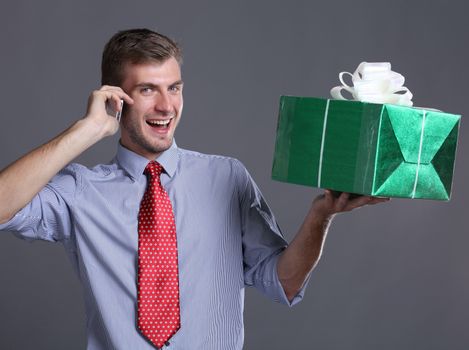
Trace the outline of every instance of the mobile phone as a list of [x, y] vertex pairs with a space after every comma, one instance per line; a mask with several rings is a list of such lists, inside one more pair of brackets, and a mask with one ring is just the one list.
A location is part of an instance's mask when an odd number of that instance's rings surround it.
[[114, 116], [117, 120], [119, 122], [120, 122], [123, 108], [124, 103], [123, 99], [120, 99], [120, 110], [116, 111], [116, 110], [113, 105], [112, 100], [106, 102], [106, 110], [107, 114]]

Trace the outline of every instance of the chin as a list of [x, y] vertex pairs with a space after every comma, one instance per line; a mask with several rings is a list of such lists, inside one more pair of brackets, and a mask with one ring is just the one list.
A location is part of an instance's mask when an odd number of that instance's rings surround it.
[[157, 154], [158, 154], [163, 152], [167, 150], [171, 147], [173, 139], [169, 139], [171, 140], [166, 140], [163, 142], [158, 142], [158, 143], [153, 145], [153, 147], [149, 147], [146, 149], [152, 153]]

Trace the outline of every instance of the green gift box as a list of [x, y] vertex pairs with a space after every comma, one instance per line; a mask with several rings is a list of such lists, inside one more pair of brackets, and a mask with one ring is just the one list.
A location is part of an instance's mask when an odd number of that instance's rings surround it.
[[272, 172], [272, 178], [276, 180], [345, 192], [377, 196], [446, 200], [450, 198], [460, 116], [437, 111], [394, 105], [324, 99], [305, 97], [281, 96], [274, 158]]

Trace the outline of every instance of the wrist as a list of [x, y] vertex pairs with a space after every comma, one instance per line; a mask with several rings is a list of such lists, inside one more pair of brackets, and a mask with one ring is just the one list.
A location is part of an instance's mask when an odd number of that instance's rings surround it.
[[81, 119], [77, 121], [59, 136], [58, 141], [66, 144], [67, 148], [70, 152], [79, 154], [96, 143], [103, 138], [102, 132], [91, 122], [85, 119]]
[[90, 118], [85, 118], [77, 121], [72, 127], [73, 130], [77, 132], [80, 138], [88, 143], [93, 144], [103, 139], [106, 135], [105, 128]]
[[310, 221], [312, 226], [323, 230], [327, 228], [332, 221], [335, 215], [334, 213], [325, 212], [320, 210], [313, 205], [313, 206], [310, 211], [309, 215]]

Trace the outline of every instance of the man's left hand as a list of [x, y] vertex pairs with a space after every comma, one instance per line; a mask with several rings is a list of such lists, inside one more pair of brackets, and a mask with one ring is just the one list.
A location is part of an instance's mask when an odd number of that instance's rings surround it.
[[312, 210], [316, 218], [320, 218], [324, 220], [328, 220], [333, 216], [338, 213], [350, 211], [367, 205], [371, 205], [389, 201], [389, 198], [368, 196], [358, 196], [343, 192], [337, 195], [331, 190], [325, 190], [324, 194], [320, 195], [313, 200]]

